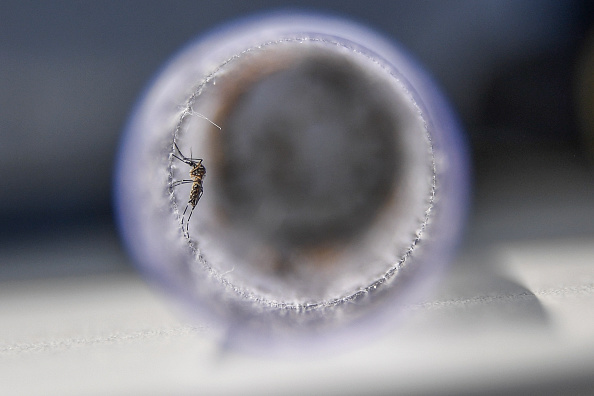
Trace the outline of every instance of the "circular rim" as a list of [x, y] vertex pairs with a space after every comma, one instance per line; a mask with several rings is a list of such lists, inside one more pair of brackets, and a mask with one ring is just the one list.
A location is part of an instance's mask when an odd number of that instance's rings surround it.
[[[264, 307], [268, 317], [275, 311], [293, 311], [301, 316], [305, 312], [320, 311], [319, 319], [326, 323], [326, 313], [341, 304], [351, 308], [356, 304], [347, 304], [366, 295], [377, 294], [380, 289], [395, 289], [386, 287], [411, 257], [419, 244], [428, 245], [421, 259], [431, 261], [431, 265], [425, 262], [415, 280], [407, 279], [408, 285], [403, 285], [399, 304], [383, 304], [385, 312], [374, 317], [387, 317], [396, 313], [408, 302], [413, 301], [437, 277], [452, 254], [462, 227], [468, 191], [467, 158], [457, 123], [445, 101], [430, 78], [404, 51], [370, 31], [348, 21], [316, 15], [284, 16], [275, 15], [253, 18], [231, 25], [193, 43], [180, 52], [158, 76], [135, 110], [127, 128], [118, 163], [116, 178], [116, 205], [120, 227], [127, 244], [141, 269], [185, 299], [193, 311], [203, 311], [198, 317], [214, 319], [224, 327], [229, 327], [229, 318], [235, 316], [243, 309], [253, 309], [248, 315], [262, 312], [246, 302]], [[194, 52], [227, 40], [228, 45], [235, 45], [238, 37], [248, 40], [260, 35], [253, 30], [262, 31], [262, 26], [267, 26], [266, 33], [301, 35], [306, 31], [316, 31], [310, 35], [332, 38], [331, 45], [342, 45], [336, 38], [377, 62], [381, 61], [386, 68], [397, 71], [390, 73], [403, 83], [425, 121], [425, 129], [431, 152], [432, 179], [430, 197], [423, 219], [405, 254], [376, 281], [347, 295], [326, 301], [298, 304], [261, 300], [240, 290], [233, 290], [241, 297], [238, 306], [225, 313], [206, 304], [196, 304], [196, 290], [183, 290], [191, 286], [185, 278], [162, 266], [171, 259], [150, 244], [155, 236], [151, 234], [136, 235], [139, 229], [144, 226], [143, 213], [136, 204], [139, 195], [131, 192], [129, 182], [136, 177], [129, 169], [140, 154], [130, 155], [137, 147], [135, 140], [139, 140], [141, 126], [146, 122], [141, 118], [150, 96], [164, 78], [185, 58]], [[169, 139], [171, 149], [194, 96], [190, 96]], [[187, 245], [207, 271], [211, 271], [194, 242], [187, 240]], [[234, 289], [221, 275], [212, 274], [224, 287]], [[366, 46], [356, 45], [355, 36], [365, 41]], [[252, 333], [250, 344], [255, 338], [262, 339], [262, 335]], [[192, 92], [199, 91], [199, 83]], [[300, 327], [298, 333], [307, 331]], [[364, 315], [367, 322], [371, 315]], [[169, 172], [172, 161], [169, 157]], [[226, 297], [222, 303], [229, 303]], [[290, 317], [281, 313], [282, 318]], [[245, 34], [251, 31], [252, 37]], [[176, 205], [173, 199], [169, 204]], [[256, 44], [247, 48], [256, 48]]]

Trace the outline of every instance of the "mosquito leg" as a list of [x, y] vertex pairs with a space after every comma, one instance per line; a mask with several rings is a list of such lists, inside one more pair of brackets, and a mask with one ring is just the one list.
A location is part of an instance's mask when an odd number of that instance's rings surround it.
[[179, 180], [172, 183], [172, 187], [175, 187], [179, 185], [191, 183], [195, 182], [193, 180], [185, 179], [183, 180]]
[[183, 156], [181, 157], [177, 156], [176, 154], [172, 154], [174, 158], [178, 159], [178, 160], [187, 164], [189, 163], [187, 162], [191, 162]]
[[204, 161], [200, 158], [196, 158], [186, 157], [184, 156], [180, 157], [175, 154], [172, 154], [173, 157], [186, 164], [190, 166], [194, 166], [195, 163]]
[[[186, 158], [181, 151], [178, 146], [176, 142], [174, 140], [174, 146], [178, 153], [179, 153], [181, 157]], [[174, 155], [175, 157], [175, 154]]]
[[195, 206], [193, 206], [189, 214], [187, 221], [186, 228], [186, 232], [189, 238], [189, 225], [190, 219], [192, 215], [195, 208]]
[[[182, 231], [184, 227], [184, 221], [185, 215], [190, 204], [188, 203], [186, 206], [182, 215], [182, 219], [181, 221], [182, 227]], [[185, 232], [184, 231], [185, 236], [188, 236], [189, 238], [189, 234]], [[189, 222], [189, 219], [188, 220]]]
[[181, 151], [178, 146], [176, 142], [174, 142], [174, 146], [180, 156], [179, 156], [174, 153], [172, 155], [179, 160], [191, 166], [190, 162], [196, 162], [201, 161], [204, 159], [198, 158], [192, 158], [192, 151], [190, 157], [186, 157]]

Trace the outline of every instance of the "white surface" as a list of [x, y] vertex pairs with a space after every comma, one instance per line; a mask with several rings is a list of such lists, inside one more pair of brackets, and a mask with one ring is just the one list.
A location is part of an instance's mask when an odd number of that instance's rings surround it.
[[444, 394], [493, 392], [566, 383], [570, 394], [572, 379], [591, 379], [594, 369], [594, 238], [578, 240], [553, 240], [542, 242], [494, 245], [479, 254], [467, 252], [451, 270], [439, 293], [425, 303], [412, 307], [409, 317], [402, 327], [367, 346], [306, 358], [293, 359], [250, 356], [221, 351], [204, 330], [182, 323], [161, 295], [152, 293], [142, 280], [131, 274], [72, 278], [59, 280], [30, 280], [0, 284], [0, 394], [23, 395], [238, 394]]

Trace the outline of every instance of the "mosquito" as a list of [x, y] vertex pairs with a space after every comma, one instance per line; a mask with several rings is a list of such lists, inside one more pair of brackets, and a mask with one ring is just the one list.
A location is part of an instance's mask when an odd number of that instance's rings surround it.
[[173, 182], [171, 187], [176, 187], [183, 184], [191, 183], [192, 185], [190, 192], [189, 199], [182, 215], [182, 229], [183, 227], [184, 219], [189, 207], [191, 207], [187, 220], [186, 227], [186, 234], [189, 235], [189, 222], [195, 208], [203, 193], [203, 183], [206, 173], [206, 169], [203, 164], [203, 159], [183, 156], [183, 154], [175, 142], [173, 142], [178, 155], [174, 153], [173, 157], [186, 164], [191, 168], [189, 173], [190, 179], [184, 179]]
[[[206, 173], [206, 169], [201, 158], [193, 158], [191, 153], [190, 157], [186, 157], [181, 151], [174, 140], [174, 146], [177, 153], [172, 153], [173, 157], [186, 164], [190, 167], [189, 175], [191, 179], [186, 179], [178, 180], [172, 183], [172, 187], [176, 187], [183, 184], [192, 184], [188, 201], [182, 215], [182, 228], [183, 230], [185, 216], [189, 208], [191, 208], [186, 222], [185, 232], [186, 236], [189, 236], [189, 222], [195, 208], [203, 193], [203, 184]], [[207, 120], [221, 131], [221, 127], [216, 124], [206, 117], [198, 113], [191, 112], [190, 115], [196, 115]]]

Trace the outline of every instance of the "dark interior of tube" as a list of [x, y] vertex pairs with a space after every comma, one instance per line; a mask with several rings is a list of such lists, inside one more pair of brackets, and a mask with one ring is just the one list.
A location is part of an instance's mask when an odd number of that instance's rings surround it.
[[342, 57], [314, 53], [289, 66], [258, 79], [238, 95], [225, 118], [222, 134], [219, 201], [222, 212], [234, 228], [258, 237], [284, 257], [302, 250], [323, 250], [325, 246], [350, 243], [371, 224], [397, 184], [400, 169], [397, 137], [398, 121], [391, 101], [382, 84], [358, 65]]

